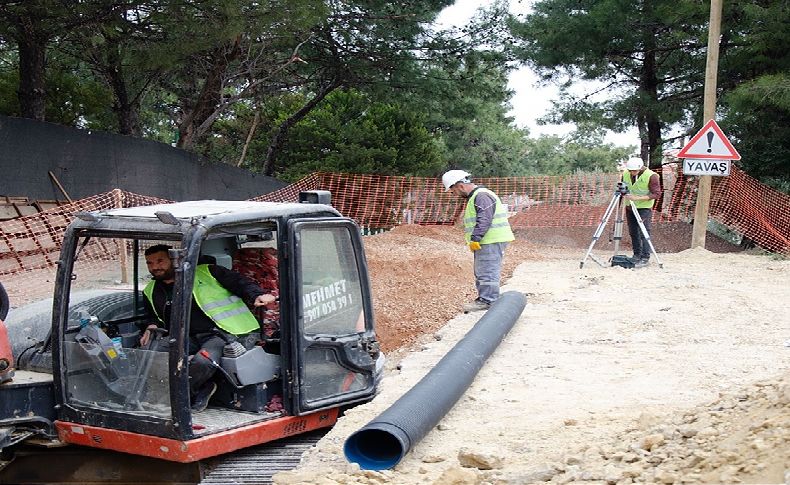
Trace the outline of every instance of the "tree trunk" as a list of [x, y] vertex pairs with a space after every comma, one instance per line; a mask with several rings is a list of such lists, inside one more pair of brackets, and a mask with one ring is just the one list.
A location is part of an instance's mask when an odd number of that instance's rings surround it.
[[141, 136], [142, 132], [140, 126], [138, 112], [140, 108], [128, 104], [124, 104], [117, 107], [117, 118], [119, 126], [119, 133], [123, 135]]
[[179, 125], [179, 138], [176, 146], [187, 149], [192, 147], [201, 134], [198, 129], [218, 108], [222, 99], [222, 90], [224, 86], [224, 81], [229, 64], [241, 54], [240, 41], [238, 38], [232, 45], [218, 48], [212, 54], [212, 66], [206, 77], [201, 91], [192, 109]]
[[[661, 153], [662, 149], [661, 122], [657, 114], [659, 105], [657, 68], [655, 44], [655, 34], [649, 32], [646, 37], [645, 52], [640, 83], [640, 88], [648, 102], [645, 106], [646, 144], [643, 148], [643, 156], [647, 154], [647, 166], [652, 169], [660, 169], [662, 160]], [[660, 211], [662, 207], [662, 199], [656, 201], [655, 210]], [[661, 172], [658, 171], [660, 186], [663, 187], [663, 178]]]
[[658, 97], [658, 86], [655, 44], [655, 39], [652, 33], [646, 34], [645, 50], [640, 79], [640, 90], [642, 94], [647, 101], [643, 106], [644, 111], [647, 140], [647, 160], [649, 168], [655, 168], [660, 166], [661, 130], [661, 124], [657, 114], [659, 104]]
[[295, 113], [284, 121], [272, 137], [263, 166], [263, 174], [267, 176], [273, 176], [276, 167], [275, 160], [285, 141], [289, 129], [303, 118], [319, 103], [329, 94], [340, 86], [341, 82], [334, 78], [329, 84], [323, 87], [320, 92]]
[[122, 68], [122, 64], [117, 55], [117, 50], [111, 49], [112, 54], [103, 73], [109, 84], [115, 97], [115, 103], [113, 107], [117, 118], [119, 133], [123, 135], [140, 136], [142, 132], [139, 121], [139, 97], [135, 99], [130, 99]]
[[19, 83], [18, 98], [20, 106], [21, 117], [44, 121], [46, 117], [46, 85], [45, 81], [46, 65], [46, 41], [34, 28], [29, 18], [22, 18], [19, 26], [21, 35], [17, 38], [19, 53]]

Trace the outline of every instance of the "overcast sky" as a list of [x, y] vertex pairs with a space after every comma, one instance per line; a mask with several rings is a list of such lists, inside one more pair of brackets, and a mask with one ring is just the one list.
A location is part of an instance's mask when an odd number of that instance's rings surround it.
[[[511, 100], [512, 110], [509, 114], [514, 118], [518, 126], [529, 128], [531, 136], [537, 136], [541, 134], [554, 134], [563, 135], [573, 130], [574, 126], [569, 124], [561, 125], [537, 125], [536, 120], [545, 114], [551, 107], [551, 100], [558, 98], [558, 89], [554, 87], [542, 87], [537, 85], [537, 77], [529, 68], [519, 68], [510, 74], [509, 83], [509, 88], [515, 92], [514, 96]], [[455, 4], [442, 11], [435, 22], [442, 27], [461, 26], [467, 23], [479, 7], [489, 4], [491, 0], [456, 0]], [[620, 145], [639, 145], [638, 134], [634, 128], [627, 133], [621, 134], [611, 134], [606, 137], [606, 141]], [[528, 12], [530, 2], [526, 0], [511, 0], [510, 4], [511, 12], [521, 14]]]

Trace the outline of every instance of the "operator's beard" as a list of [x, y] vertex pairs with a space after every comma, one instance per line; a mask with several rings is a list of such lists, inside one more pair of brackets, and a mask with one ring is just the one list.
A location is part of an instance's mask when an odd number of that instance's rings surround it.
[[157, 281], [163, 281], [165, 282], [174, 280], [175, 272], [173, 268], [171, 268], [159, 274], [155, 274], [151, 273], [153, 279]]

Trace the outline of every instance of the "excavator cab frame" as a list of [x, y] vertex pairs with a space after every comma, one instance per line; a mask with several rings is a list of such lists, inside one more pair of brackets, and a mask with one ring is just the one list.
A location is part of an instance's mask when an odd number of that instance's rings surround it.
[[[187, 463], [334, 424], [342, 408], [373, 398], [384, 364], [375, 333], [369, 280], [359, 227], [325, 203], [279, 203], [199, 201], [80, 214], [65, 232], [58, 266], [49, 344], [40, 348], [51, 349], [55, 427], [60, 442]], [[221, 359], [216, 377], [220, 388], [205, 412], [192, 413], [189, 400], [189, 328], [194, 270], [201, 263], [220, 264], [243, 273], [243, 257], [252, 258], [257, 267], [247, 271], [250, 278], [265, 266], [278, 301], [260, 315], [262, 331], [239, 339], [242, 350]], [[176, 282], [173, 289], [167, 353], [138, 347], [139, 330], [145, 323], [142, 289], [145, 279], [144, 249], [158, 243], [170, 244]], [[81, 281], [92, 273], [90, 266], [79, 268], [80, 255], [107, 253], [106, 247], [120, 247], [123, 270], [132, 269], [131, 283], [110, 282], [108, 295], [80, 297]], [[103, 315], [94, 315], [95, 303], [100, 301]], [[264, 319], [275, 328], [264, 328]]]

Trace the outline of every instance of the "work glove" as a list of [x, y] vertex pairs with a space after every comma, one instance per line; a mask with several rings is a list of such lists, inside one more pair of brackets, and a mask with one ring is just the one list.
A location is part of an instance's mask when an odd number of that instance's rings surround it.
[[468, 245], [470, 250], [474, 252], [475, 251], [477, 251], [481, 249], [481, 246], [479, 242], [475, 241], [471, 241]]

